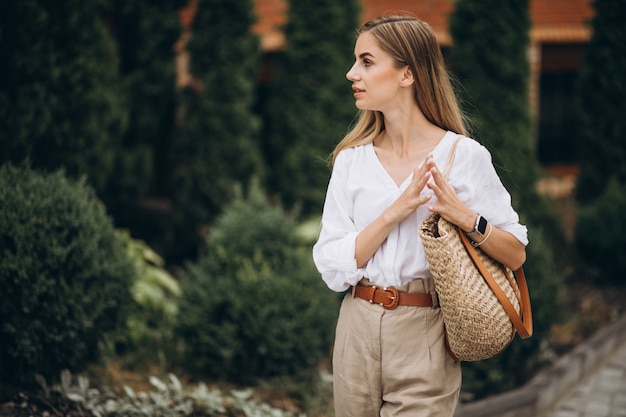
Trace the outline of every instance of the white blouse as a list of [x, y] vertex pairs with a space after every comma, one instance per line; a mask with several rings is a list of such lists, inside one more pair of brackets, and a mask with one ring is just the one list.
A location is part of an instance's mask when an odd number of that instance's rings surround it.
[[[433, 194], [432, 199], [395, 227], [365, 266], [358, 269], [355, 258], [356, 236], [394, 202], [407, 187], [412, 178], [412, 173], [399, 187], [394, 181], [378, 159], [372, 144], [344, 149], [336, 158], [326, 195], [319, 238], [313, 248], [313, 259], [323, 279], [331, 290], [340, 292], [357, 283], [361, 278], [366, 277], [377, 286], [402, 286], [416, 279], [431, 277], [421, 240], [418, 234], [418, 226], [431, 213], [427, 208], [436, 198], [431, 190], [425, 187], [422, 193]], [[492, 225], [513, 234], [524, 246], [528, 244], [526, 227], [520, 224], [518, 215], [511, 206], [511, 198], [494, 169], [489, 151], [473, 139], [462, 137], [457, 146], [456, 155], [448, 180], [463, 203], [486, 218]], [[445, 168], [450, 150], [457, 135], [448, 131], [432, 152], [435, 163], [442, 172]]]

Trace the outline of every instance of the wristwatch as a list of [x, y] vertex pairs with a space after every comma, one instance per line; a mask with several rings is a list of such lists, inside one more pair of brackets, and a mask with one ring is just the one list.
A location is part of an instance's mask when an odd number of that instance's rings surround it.
[[487, 229], [487, 225], [488, 223], [486, 219], [481, 215], [477, 213], [477, 216], [473, 231], [467, 233], [467, 235], [471, 240], [475, 242], [480, 239], [484, 236]]

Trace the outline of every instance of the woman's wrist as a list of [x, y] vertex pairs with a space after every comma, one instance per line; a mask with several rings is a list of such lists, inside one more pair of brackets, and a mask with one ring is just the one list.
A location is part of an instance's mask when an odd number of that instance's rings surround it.
[[473, 232], [475, 229], [476, 222], [479, 217], [480, 216], [476, 213], [472, 211], [469, 212], [465, 214], [463, 222], [461, 222], [457, 225], [467, 234]]

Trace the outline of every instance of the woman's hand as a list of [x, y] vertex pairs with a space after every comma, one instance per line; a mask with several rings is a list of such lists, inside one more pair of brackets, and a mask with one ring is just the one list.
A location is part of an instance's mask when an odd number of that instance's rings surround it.
[[440, 214], [443, 218], [456, 225], [466, 232], [471, 232], [474, 228], [474, 224], [477, 215], [459, 199], [454, 189], [446, 180], [443, 175], [436, 166], [430, 167], [430, 175], [433, 179], [427, 185], [434, 193], [437, 198], [437, 203], [429, 207], [432, 212]]
[[414, 169], [412, 179], [408, 186], [398, 198], [375, 220], [359, 233], [356, 239], [355, 257], [358, 267], [362, 267], [366, 263], [385, 240], [393, 228], [412, 214], [417, 208], [430, 200], [431, 195], [423, 195], [422, 191], [431, 178], [431, 171], [435, 166], [431, 155], [425, 160], [420, 167]]
[[403, 192], [389, 207], [384, 214], [388, 219], [396, 224], [401, 222], [413, 213], [417, 208], [430, 200], [431, 195], [423, 195], [422, 191], [431, 177], [431, 170], [435, 165], [432, 156], [428, 156], [421, 165], [420, 167], [414, 169], [412, 179], [408, 186]]
[[[429, 207], [432, 212], [440, 214], [445, 219], [461, 228], [464, 232], [469, 232], [473, 230], [477, 215], [459, 199], [453, 187], [449, 185], [438, 168], [434, 166], [429, 170], [433, 180], [427, 183], [428, 188], [432, 190], [437, 198], [437, 203]], [[515, 270], [522, 266], [526, 258], [525, 247], [514, 236], [491, 225], [487, 225], [492, 228], [488, 238], [480, 248], [493, 258], [510, 268], [511, 270]]]

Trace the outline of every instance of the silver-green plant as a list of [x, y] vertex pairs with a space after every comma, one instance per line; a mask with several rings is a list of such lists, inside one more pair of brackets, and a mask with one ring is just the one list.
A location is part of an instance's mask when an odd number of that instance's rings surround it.
[[65, 400], [72, 403], [81, 411], [90, 413], [96, 417], [176, 417], [195, 416], [220, 417], [235, 416], [256, 417], [304, 417], [304, 413], [298, 416], [292, 412], [278, 409], [254, 400], [252, 389], [232, 390], [226, 393], [219, 389], [207, 387], [203, 382], [193, 387], [185, 387], [175, 375], [169, 374], [167, 382], [153, 376], [148, 379], [154, 390], [137, 392], [128, 386], [124, 386], [120, 394], [106, 388], [99, 389], [90, 387], [88, 378], [81, 375], [74, 378], [68, 370], [63, 370], [59, 383], [49, 386], [43, 376], [37, 376], [37, 381], [41, 386], [46, 397], [56, 394]]

